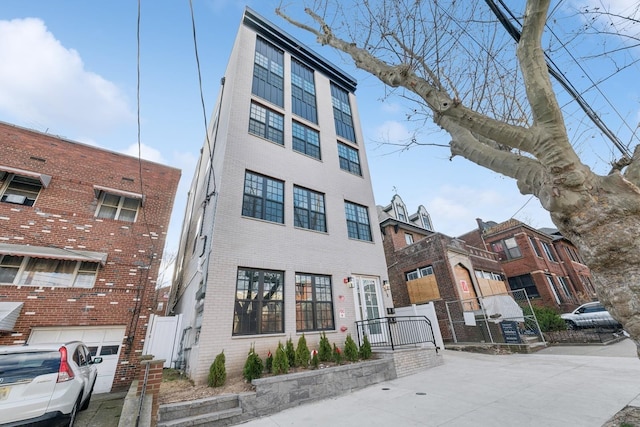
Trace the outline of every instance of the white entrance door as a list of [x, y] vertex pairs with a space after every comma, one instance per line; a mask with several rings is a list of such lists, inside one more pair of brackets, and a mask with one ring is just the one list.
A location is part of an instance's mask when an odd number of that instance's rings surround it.
[[[381, 305], [382, 298], [380, 286], [378, 278], [374, 277], [360, 276], [355, 276], [354, 298], [356, 302], [356, 316], [357, 320], [370, 320], [384, 317], [383, 308]], [[383, 328], [385, 324], [374, 321], [366, 324], [364, 330], [360, 329], [360, 334], [366, 333], [370, 342], [380, 343], [385, 341]]]
[[125, 326], [83, 327], [71, 327], [34, 328], [29, 336], [28, 343], [32, 345], [39, 344], [58, 344], [76, 340], [84, 342], [91, 352], [92, 356], [99, 356], [103, 358], [102, 363], [96, 365], [98, 369], [98, 375], [94, 389], [94, 393], [105, 393], [110, 392], [118, 363], [118, 360], [125, 331]]

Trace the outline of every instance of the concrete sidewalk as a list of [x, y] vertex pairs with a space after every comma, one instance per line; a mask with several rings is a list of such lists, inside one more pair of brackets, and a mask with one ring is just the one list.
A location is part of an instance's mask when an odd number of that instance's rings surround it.
[[118, 427], [119, 422], [126, 392], [117, 392], [113, 393], [94, 394], [91, 399], [89, 406], [86, 410], [78, 413], [74, 427]]
[[534, 354], [488, 355], [444, 350], [444, 365], [413, 375], [380, 384], [332, 399], [304, 405], [243, 424], [249, 427], [298, 426], [394, 426], [398, 427], [421, 426], [525, 426], [564, 427], [569, 426], [600, 427], [625, 406], [640, 406], [640, 361], [637, 357], [635, 345], [630, 339], [608, 346], [551, 347]]

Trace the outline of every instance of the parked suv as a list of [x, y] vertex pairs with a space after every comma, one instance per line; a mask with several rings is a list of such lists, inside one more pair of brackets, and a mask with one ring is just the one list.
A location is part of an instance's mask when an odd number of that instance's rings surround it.
[[73, 426], [77, 412], [88, 407], [97, 375], [97, 368], [95, 364], [103, 362], [101, 357], [92, 358], [87, 346], [78, 340], [61, 345], [28, 345], [0, 346], [0, 426], [15, 426], [27, 424], [31, 426]]
[[619, 329], [623, 326], [616, 320], [612, 316], [599, 301], [583, 304], [570, 313], [561, 314], [562, 319], [564, 319], [569, 329], [573, 329], [595, 327], [607, 327], [615, 329]]

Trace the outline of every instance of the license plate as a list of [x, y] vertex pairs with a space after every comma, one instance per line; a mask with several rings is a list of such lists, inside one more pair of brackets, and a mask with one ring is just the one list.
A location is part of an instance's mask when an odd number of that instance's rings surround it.
[[9, 394], [11, 387], [7, 386], [3, 387], [0, 387], [0, 400], [3, 400], [7, 398]]

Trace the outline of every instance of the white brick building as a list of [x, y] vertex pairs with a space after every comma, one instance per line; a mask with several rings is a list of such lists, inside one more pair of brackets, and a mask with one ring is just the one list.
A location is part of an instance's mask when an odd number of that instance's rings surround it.
[[384, 317], [392, 302], [381, 286], [388, 277], [354, 91], [355, 80], [249, 9], [246, 10], [235, 42], [189, 195], [171, 298], [170, 314], [184, 314], [181, 361], [189, 376], [198, 383], [205, 383], [210, 365], [217, 354], [224, 350], [228, 376], [239, 375], [252, 344], [263, 358], [291, 337], [295, 343], [303, 332], [311, 348], [316, 348], [321, 331], [326, 331], [329, 340], [341, 347], [348, 333], [356, 339], [355, 320]]

